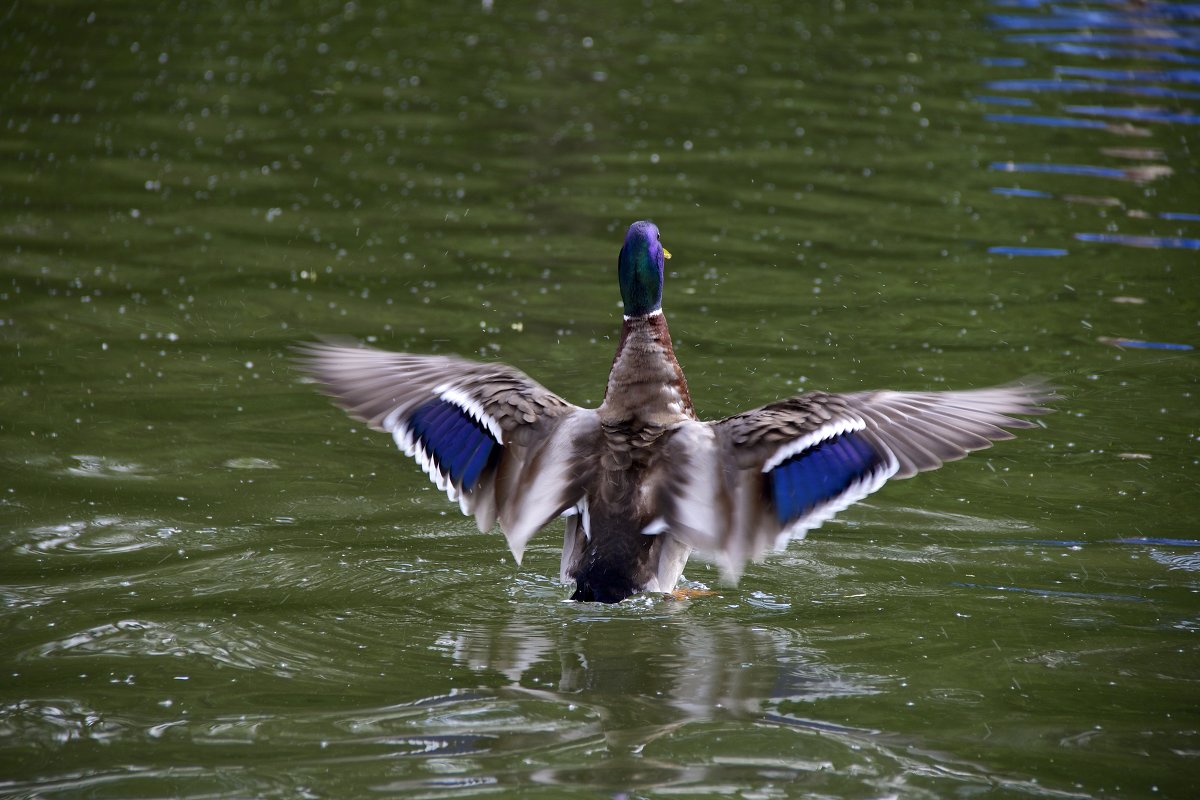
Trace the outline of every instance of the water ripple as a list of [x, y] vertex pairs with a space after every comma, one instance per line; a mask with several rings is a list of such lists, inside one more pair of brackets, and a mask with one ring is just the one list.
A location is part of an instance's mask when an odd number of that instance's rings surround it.
[[1155, 550], [1150, 553], [1150, 557], [1158, 563], [1162, 564], [1171, 570], [1182, 570], [1190, 572], [1200, 572], [1200, 555], [1194, 554], [1173, 554]]
[[1032, 99], [1017, 97], [1010, 97], [986, 95], [978, 95], [973, 98], [976, 102], [986, 104], [1003, 105], [1017, 107], [1030, 107], [1034, 105]]
[[102, 742], [112, 741], [126, 733], [129, 728], [128, 722], [105, 715], [78, 700], [70, 699], [39, 699], [35, 700], [20, 700], [0, 706], [0, 739], [30, 742], [35, 741], [51, 741], [62, 743], [83, 740]]
[[1020, 124], [1049, 127], [1094, 129], [1105, 130], [1111, 127], [1108, 123], [1098, 120], [1092, 120], [1040, 115], [1014, 114], [984, 114], [984, 120], [1005, 124]]
[[1135, 84], [1121, 84], [1097, 81], [1064, 80], [1055, 79], [1012, 79], [991, 81], [984, 84], [984, 88], [994, 91], [1029, 92], [1039, 93], [1054, 92], [1066, 93], [1079, 92], [1088, 92], [1171, 98], [1172, 99], [1200, 99], [1200, 92], [1181, 90], [1158, 86]]
[[1184, 539], [1165, 537], [1125, 537], [1114, 540], [1118, 544], [1146, 544], [1181, 547], [1200, 548], [1200, 540], [1196, 539]]
[[987, 248], [989, 253], [1013, 256], [1034, 257], [1059, 257], [1069, 255], [1069, 250], [1060, 248], [1028, 247], [1006, 246], [995, 246]]
[[1162, 6], [1153, 6], [1140, 13], [1128, 13], [1105, 11], [1087, 11], [1072, 9], [1055, 9], [1053, 14], [1042, 16], [1032, 16], [1008, 14], [990, 14], [987, 18], [992, 25], [1007, 30], [1054, 30], [1079, 28], [1084, 29], [1144, 29], [1158, 14], [1150, 12], [1162, 12]]
[[1200, 70], [1141, 70], [1064, 66], [1059, 66], [1055, 68], [1055, 74], [1081, 77], [1094, 78], [1109, 81], [1136, 81], [1170, 83], [1200, 84]]
[[148, 548], [160, 546], [179, 532], [178, 528], [163, 525], [160, 521], [145, 519], [127, 519], [115, 516], [104, 516], [91, 519], [68, 522], [30, 529], [27, 534], [35, 540], [16, 547], [17, 553], [28, 554], [68, 553], [91, 555], [127, 553]]
[[1081, 599], [1086, 600], [1111, 600], [1140, 603], [1149, 602], [1147, 598], [1130, 595], [1107, 593], [1092, 593], [1001, 585], [990, 585], [970, 583], [956, 582], [949, 585], [965, 588], [1029, 594], [1053, 598]]
[[124, 462], [103, 456], [82, 454], [70, 456], [77, 462], [75, 466], [66, 468], [65, 472], [73, 476], [92, 478], [132, 480], [153, 480], [155, 476], [143, 474], [145, 468], [141, 465], [131, 462]]
[[1058, 174], [1105, 178], [1143, 183], [1172, 175], [1175, 171], [1169, 167], [1161, 165], [1141, 165], [1133, 167], [1101, 167], [1089, 165], [1006, 161], [1008, 162], [992, 162], [989, 166], [989, 170], [1014, 173], [1035, 173]]
[[1160, 108], [1149, 107], [1129, 108], [1094, 105], [1072, 105], [1064, 107], [1067, 112], [1095, 116], [1104, 116], [1148, 122], [1195, 125], [1200, 123], [1200, 114], [1172, 111]]
[[[1193, 27], [1182, 24], [1196, 18], [1196, 6], [1184, 4], [1112, 4], [1108, 7], [1084, 8], [1034, 0], [1016, 0], [999, 4], [1014, 11], [990, 14], [987, 21], [1013, 46], [1037, 47], [1048, 52], [1095, 60], [1115, 59], [1160, 62], [1166, 66], [1147, 64], [1135, 68], [1082, 65], [1056, 65], [1049, 76], [1016, 76], [987, 80], [979, 86], [980, 92], [1009, 92], [1027, 96], [1083, 94], [1156, 98], [1166, 101], [1195, 101], [1200, 95], [1192, 86], [1200, 84], [1200, 71], [1187, 65], [1200, 64], [1200, 41]], [[998, 124], [1075, 130], [1075, 143], [1086, 143], [1088, 131], [1144, 137], [1156, 136], [1156, 126], [1200, 125], [1200, 115], [1187, 108], [1148, 106], [1125, 107], [1101, 102], [1068, 104], [1037, 114], [1011, 113], [984, 113], [984, 120]], [[1143, 185], [1176, 174], [1167, 164], [1135, 164], [1127, 167], [1057, 162], [1051, 152], [1039, 161], [990, 162], [992, 172], [1074, 176]], [[1194, 237], [1133, 233], [1088, 233], [1073, 233], [1075, 241], [1158, 249], [1200, 249], [1200, 241]], [[1129, 218], [1159, 218], [1190, 222], [1200, 217], [1187, 212], [1161, 212], [1128, 205], [1133, 200], [1059, 191], [1056, 197], [1065, 202], [1126, 208]], [[991, 246], [988, 252], [1016, 257], [1061, 257], [1069, 251], [1050, 242], [1038, 247]], [[1105, 156], [1140, 160], [1166, 161], [1164, 149], [1101, 148]], [[1031, 190], [994, 190], [1009, 197], [1052, 197], [1050, 192], [1036, 193]], [[1183, 349], [1183, 345], [1129, 341], [1129, 347]]]
[[979, 59], [979, 63], [984, 66], [997, 67], [1022, 67], [1026, 65], [1026, 59], [1013, 57], [984, 57]]
[[1133, 235], [1110, 233], [1077, 233], [1073, 236], [1078, 240], [1088, 242], [1114, 244], [1143, 248], [1170, 249], [1182, 249], [1193, 250], [1200, 249], [1200, 239], [1180, 237]]
[[1174, 342], [1148, 342], [1143, 339], [1131, 339], [1120, 336], [1098, 336], [1095, 340], [1101, 344], [1110, 344], [1114, 347], [1122, 347], [1137, 348], [1143, 350], [1190, 350], [1195, 349], [1189, 344], [1178, 344]]
[[1073, 33], [1010, 34], [1005, 37], [1006, 41], [1016, 43], [1044, 44], [1067, 43], [1126, 44], [1155, 46], [1189, 50], [1200, 49], [1200, 41], [1186, 36], [1161, 33], [1151, 35], [1133, 34], [1099, 34], [1088, 31]]
[[1054, 194], [1044, 191], [1010, 187], [993, 187], [991, 190], [992, 193], [1004, 196], [1032, 198], [1053, 198]]
[[918, 531], [927, 531], [931, 530], [953, 532], [993, 533], [1004, 531], [1023, 531], [1029, 529], [1029, 525], [1023, 522], [998, 518], [931, 510], [917, 507], [895, 507], [888, 510], [894, 521], [889, 524], [898, 529], [906, 529]]
[[174, 656], [179, 657], [198, 654], [229, 665], [244, 666], [247, 662], [233, 655], [233, 651], [239, 649], [231, 643], [240, 637], [221, 636], [219, 624], [207, 622], [164, 623], [147, 620], [125, 619], [72, 633], [43, 644], [22, 656], [23, 660], [46, 659], [79, 655], [139, 656]]
[[1185, 64], [1200, 64], [1200, 57], [1165, 51], [1124, 48], [1110, 48], [1064, 43], [1053, 45], [1049, 48], [1053, 52], [1075, 56], [1088, 56], [1106, 60], [1111, 59], [1120, 59], [1158, 61]]

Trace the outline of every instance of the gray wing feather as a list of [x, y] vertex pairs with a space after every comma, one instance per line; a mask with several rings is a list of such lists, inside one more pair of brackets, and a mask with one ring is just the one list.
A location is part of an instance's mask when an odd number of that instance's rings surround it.
[[[881, 391], [845, 394], [807, 393], [711, 423], [683, 422], [669, 444], [666, 512], [665, 517], [672, 534], [699, 550], [715, 557], [725, 576], [736, 580], [747, 560], [757, 559], [773, 547], [778, 549], [874, 491], [890, 478], [906, 478], [1013, 436], [1006, 428], [1030, 428], [1036, 424], [1019, 416], [1041, 415], [1050, 411], [1042, 405], [1057, 396], [1043, 383], [1024, 383], [979, 390], [917, 393]], [[837, 426], [853, 426], [884, 460], [882, 467], [795, 521], [782, 524], [773, 510], [766, 482], [771, 465]]]
[[[414, 456], [438, 486], [459, 502], [464, 514], [474, 516], [480, 531], [488, 531], [498, 520], [518, 564], [529, 539], [544, 524], [578, 501], [582, 477], [571, 459], [575, 438], [599, 427], [594, 412], [570, 404], [518, 370], [502, 364], [486, 364], [449, 356], [428, 356], [389, 352], [354, 344], [325, 342], [304, 344], [296, 347], [298, 366], [322, 386], [338, 405], [376, 430], [391, 432], [405, 453]], [[501, 447], [500, 455], [473, 489], [454, 484], [420, 448], [413, 446], [406, 433], [406, 421], [419, 407], [439, 397], [453, 396], [458, 404], [471, 409]]]
[[516, 369], [503, 364], [487, 364], [450, 356], [428, 356], [389, 352], [363, 346], [332, 343], [309, 343], [296, 348], [301, 368], [325, 387], [326, 391], [349, 413], [377, 430], [389, 430], [385, 422], [389, 414], [404, 413], [428, 400], [434, 387], [451, 385], [465, 392], [478, 402], [509, 432], [545, 416], [561, 416], [577, 408]]
[[850, 411], [860, 416], [867, 424], [867, 428], [898, 460], [900, 468], [893, 478], [907, 478], [920, 472], [935, 469], [945, 462], [960, 459], [972, 451], [989, 447], [993, 441], [1012, 439], [1014, 435], [1003, 428], [1034, 428], [1035, 423], [1013, 415], [1038, 415], [1050, 412], [1042, 404], [1056, 398], [1050, 387], [1040, 383], [1024, 383], [977, 390], [915, 393], [883, 391], [848, 394], [843, 396]]

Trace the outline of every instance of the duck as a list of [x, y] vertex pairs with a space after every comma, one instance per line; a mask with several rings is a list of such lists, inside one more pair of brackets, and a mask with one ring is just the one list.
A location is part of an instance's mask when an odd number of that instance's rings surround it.
[[296, 345], [298, 368], [351, 416], [388, 435], [484, 533], [498, 526], [518, 566], [532, 536], [557, 518], [565, 520], [559, 579], [573, 590], [571, 600], [614, 604], [637, 594], [673, 593], [693, 552], [715, 561], [724, 580], [736, 583], [747, 564], [781, 549], [893, 480], [908, 478], [1014, 436], [1011, 430], [1035, 427], [1055, 394], [1039, 379], [961, 391], [809, 391], [711, 422], [699, 419], [674, 349], [662, 303], [667, 250], [654, 223], [643, 219], [629, 226], [616, 263], [624, 316], [601, 405], [590, 409], [573, 404], [512, 366], [451, 356], [390, 352], [348, 341], [323, 340]]

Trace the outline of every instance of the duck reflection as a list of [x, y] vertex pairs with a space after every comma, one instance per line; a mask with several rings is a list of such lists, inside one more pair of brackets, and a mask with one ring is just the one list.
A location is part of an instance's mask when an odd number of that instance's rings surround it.
[[822, 660], [821, 653], [805, 643], [800, 632], [781, 626], [696, 618], [688, 603], [649, 600], [637, 609], [561, 609], [548, 621], [544, 605], [518, 606], [503, 624], [475, 625], [444, 634], [439, 643], [451, 651], [455, 660], [475, 671], [501, 673], [512, 683], [507, 689], [544, 700], [587, 706], [596, 714], [608, 746], [638, 753], [651, 740], [687, 724], [749, 718], [849, 733], [870, 733], [808, 720], [780, 711], [790, 705], [829, 697], [876, 693], [870, 682], [852, 681]]
[[[774, 609], [739, 607], [740, 620], [708, 616], [711, 605], [650, 600], [597, 609], [571, 603], [548, 608], [543, 597], [533, 602], [508, 608], [509, 617], [445, 633], [438, 641], [460, 665], [480, 673], [479, 687], [491, 684], [483, 675], [503, 675], [509, 682], [491, 696], [496, 700], [559, 707], [565, 725], [542, 726], [555, 740], [548, 744], [534, 729], [499, 735], [490, 753], [524, 752], [522, 779], [539, 785], [622, 789], [611, 796], [635, 796], [648, 789], [678, 793], [728, 793], [728, 787], [799, 781], [815, 794], [837, 795], [838, 782], [854, 771], [885, 796], [913, 775], [949, 775], [957, 785], [992, 786], [998, 783], [1028, 790], [1033, 784], [996, 776], [994, 772], [886, 731], [849, 727], [821, 720], [804, 710], [819, 700], [884, 693], [892, 678], [855, 674], [828, 662], [800, 627], [790, 627], [791, 613], [784, 602]], [[802, 736], [755, 736], [747, 731], [790, 728]]]

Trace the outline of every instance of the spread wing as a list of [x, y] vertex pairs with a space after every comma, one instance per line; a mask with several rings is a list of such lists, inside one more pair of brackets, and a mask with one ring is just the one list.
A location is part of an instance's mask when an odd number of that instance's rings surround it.
[[792, 537], [800, 537], [893, 478], [907, 478], [1014, 435], [1005, 429], [1034, 427], [1035, 423], [1017, 416], [1047, 413], [1041, 404], [1055, 397], [1045, 385], [1031, 384], [965, 391], [915, 393], [883, 391], [843, 394], [807, 393], [711, 423], [683, 423], [668, 445], [672, 473], [662, 486], [666, 528], [692, 546], [715, 555], [725, 574], [736, 578], [746, 560], [759, 558], [770, 547], [782, 549]]
[[464, 514], [473, 515], [481, 532], [489, 530], [498, 520], [518, 564], [529, 539], [540, 527], [580, 501], [583, 464], [575, 452], [577, 443], [598, 428], [595, 412], [572, 405], [521, 372], [502, 364], [487, 364], [454, 357], [394, 353], [363, 346], [332, 343], [310, 343], [296, 347], [298, 366], [321, 385], [342, 408], [374, 429], [389, 432], [403, 453], [414, 458], [435, 484], [460, 505]]

